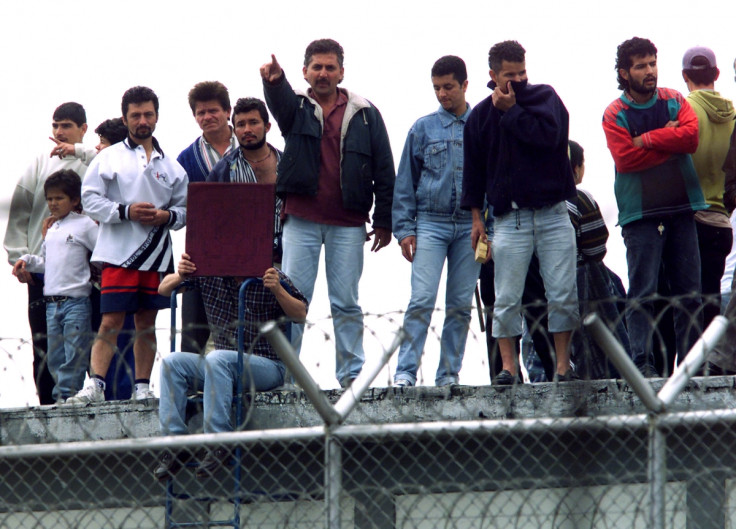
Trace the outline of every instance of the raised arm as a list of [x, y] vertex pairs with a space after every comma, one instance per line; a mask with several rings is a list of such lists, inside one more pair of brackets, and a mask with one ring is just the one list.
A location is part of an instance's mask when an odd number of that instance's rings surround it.
[[299, 102], [281, 67], [277, 61], [275, 55], [271, 55], [271, 61], [261, 66], [260, 71], [263, 83], [264, 91], [264, 96], [267, 106], [277, 122], [280, 130], [284, 137], [290, 133]]

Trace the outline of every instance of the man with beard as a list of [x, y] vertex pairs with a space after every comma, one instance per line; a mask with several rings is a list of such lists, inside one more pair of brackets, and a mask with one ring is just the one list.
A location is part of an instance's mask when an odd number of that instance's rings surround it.
[[122, 101], [123, 121], [128, 129], [128, 136], [124, 141], [103, 150], [91, 164], [84, 179], [82, 191], [83, 207], [87, 214], [100, 223], [99, 235], [92, 261], [102, 265], [101, 311], [103, 315], [99, 331], [91, 352], [91, 376], [84, 388], [66, 402], [73, 405], [104, 401], [105, 377], [114, 352], [113, 348], [127, 312], [133, 312], [136, 331], [134, 347], [135, 367], [135, 400], [152, 398], [149, 381], [156, 350], [154, 326], [158, 310], [169, 306], [169, 299], [158, 294], [161, 273], [173, 272], [172, 246], [169, 229], [179, 229], [185, 225], [188, 177], [180, 164], [165, 155], [158, 142], [152, 135], [158, 119], [158, 98], [150, 88], [138, 86], [125, 91]]
[[[196, 84], [188, 93], [188, 102], [194, 117], [203, 134], [179, 154], [177, 160], [187, 172], [189, 182], [203, 182], [216, 164], [227, 154], [237, 150], [238, 143], [234, 133], [228, 122], [231, 107], [228, 89], [220, 81], [204, 81]], [[210, 334], [205, 308], [199, 290], [191, 289], [183, 293], [181, 314], [182, 320], [182, 344], [184, 350], [204, 351]]]
[[[275, 183], [277, 165], [283, 153], [266, 142], [266, 136], [271, 127], [268, 111], [264, 102], [256, 98], [239, 98], [235, 106], [232, 118], [234, 129], [240, 148], [233, 151], [217, 163], [206, 179], [211, 182], [263, 183]], [[280, 216], [282, 203], [281, 199], [276, 196], [275, 203], [274, 238], [273, 257], [275, 266], [280, 267], [282, 255], [282, 229]]]
[[645, 376], [657, 376], [652, 345], [652, 332], [657, 316], [653, 303], [661, 272], [672, 295], [679, 298], [674, 314], [677, 353], [680, 362], [695, 342], [702, 323], [700, 308], [700, 261], [694, 212], [707, 208], [690, 153], [695, 152], [698, 145], [698, 119], [691, 106], [678, 91], [657, 87], [657, 49], [650, 40], [634, 37], [618, 46], [616, 68], [621, 96], [608, 106], [603, 117], [603, 128], [615, 165], [615, 193], [619, 211], [618, 219], [626, 247], [629, 279], [629, 299], [636, 302], [628, 307], [627, 320], [634, 362]]
[[517, 41], [504, 41], [493, 46], [489, 51], [490, 87], [494, 92], [473, 109], [464, 128], [464, 166], [461, 207], [472, 210], [473, 222], [470, 240], [474, 249], [480, 240], [487, 241], [486, 228], [482, 215], [485, 196], [493, 211], [493, 236], [485, 262], [492, 257], [495, 265], [494, 282], [496, 297], [493, 312], [492, 334], [498, 341], [503, 368], [493, 381], [497, 384], [513, 384], [517, 377], [518, 367], [515, 343], [521, 334], [521, 299], [532, 255], [538, 258], [549, 309], [548, 328], [552, 334], [556, 353], [555, 380], [567, 381], [573, 378], [569, 348], [571, 331], [577, 327], [579, 318], [576, 279], [575, 233], [567, 213], [566, 201], [577, 194], [568, 155], [569, 116], [564, 104], [551, 86], [528, 84], [524, 49]]

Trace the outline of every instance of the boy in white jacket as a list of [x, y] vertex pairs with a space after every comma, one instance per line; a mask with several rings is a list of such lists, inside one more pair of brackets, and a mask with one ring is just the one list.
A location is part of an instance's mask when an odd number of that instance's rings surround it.
[[45, 197], [51, 214], [43, 223], [47, 230], [38, 255], [24, 254], [14, 265], [13, 274], [20, 279], [28, 272], [46, 274], [43, 291], [46, 308], [48, 343], [47, 364], [55, 383], [52, 394], [56, 402], [62, 402], [82, 388], [88, 365], [92, 333], [90, 324], [91, 306], [89, 296], [91, 291], [89, 258], [97, 240], [98, 226], [91, 218], [79, 213], [81, 198], [81, 180], [77, 173], [70, 169], [64, 169], [51, 174], [44, 184]]

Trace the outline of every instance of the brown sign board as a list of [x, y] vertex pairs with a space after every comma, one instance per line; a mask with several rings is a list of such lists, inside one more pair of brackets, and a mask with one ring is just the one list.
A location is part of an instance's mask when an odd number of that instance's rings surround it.
[[187, 206], [186, 251], [197, 268], [196, 276], [222, 276], [261, 277], [266, 270], [272, 266], [273, 250], [275, 202], [275, 186], [271, 184], [245, 183], [219, 183], [197, 182], [189, 184]]

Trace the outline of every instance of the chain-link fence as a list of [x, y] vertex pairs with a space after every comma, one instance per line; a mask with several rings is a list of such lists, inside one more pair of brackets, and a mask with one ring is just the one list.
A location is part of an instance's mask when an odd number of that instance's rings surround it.
[[[428, 358], [418, 387], [392, 387], [397, 355], [384, 367], [377, 359], [390, 357], [401, 340], [401, 314], [366, 315], [366, 378], [377, 374], [374, 383], [358, 378], [350, 389], [309, 392], [308, 382], [297, 379], [298, 386], [245, 395], [243, 426], [230, 433], [202, 434], [203, 411], [199, 402], [188, 405], [191, 435], [159, 436], [158, 401], [113, 401], [84, 407], [46, 406], [0, 411], [0, 527], [17, 528], [239, 527], [474, 528], [518, 527], [571, 528], [731, 528], [736, 517], [736, 388], [733, 377], [680, 374], [681, 384], [673, 390], [674, 379], [610, 379], [489, 385], [494, 359], [488, 360], [486, 335], [472, 323], [460, 385], [431, 386], [443, 315], [439, 310], [433, 317], [426, 349]], [[318, 366], [304, 354], [306, 371], [312, 377], [321, 370], [334, 377], [334, 347], [329, 320], [314, 322], [305, 333], [305, 348], [322, 347]], [[166, 452], [184, 464], [172, 479], [156, 480], [152, 472]], [[223, 464], [202, 475], [197, 464], [219, 449]], [[474, 360], [487, 382], [464, 385], [465, 370]], [[15, 353], [26, 344], [5, 339], [0, 344], [5, 353]], [[167, 343], [167, 329], [161, 329], [159, 343]], [[643, 383], [652, 393], [641, 395]]]

